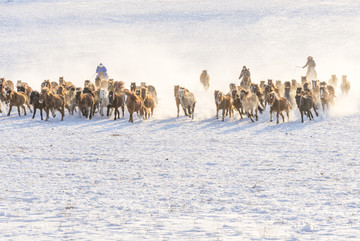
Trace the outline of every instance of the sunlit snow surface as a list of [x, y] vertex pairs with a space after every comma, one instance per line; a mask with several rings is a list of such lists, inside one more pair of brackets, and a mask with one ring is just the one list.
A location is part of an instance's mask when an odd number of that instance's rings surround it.
[[[135, 118], [135, 124], [128, 123], [128, 114], [118, 121], [97, 115], [90, 121], [67, 113], [63, 122], [57, 117], [45, 122], [31, 116], [19, 117], [14, 109], [10, 117], [0, 113], [0, 239], [27, 240], [72, 240], [356, 240], [360, 239], [360, 193], [359, 114], [360, 4], [356, 1], [172, 1], [14, 1], [0, 1], [0, 76], [14, 81], [21, 80], [38, 90], [44, 78], [55, 82], [61, 76], [79, 86], [93, 75], [100, 61], [108, 68], [110, 76], [125, 83], [145, 81], [158, 89], [159, 104], [152, 119], [146, 121]], [[327, 114], [321, 111], [314, 121], [301, 123], [297, 108], [291, 111], [290, 121], [283, 124], [270, 123], [268, 108], [256, 124], [236, 116], [223, 122], [216, 120], [213, 92], [217, 88], [227, 93], [230, 82], [237, 82], [242, 65], [250, 67], [253, 81], [300, 79], [306, 70], [295, 67], [304, 65], [309, 54], [315, 58], [319, 80], [327, 81], [332, 74], [347, 75], [352, 85], [350, 96], [342, 96], [339, 86], [336, 90], [336, 104]], [[184, 86], [194, 93], [198, 101], [193, 122], [184, 116], [177, 118], [173, 92], [175, 83]], [[210, 89], [206, 92], [198, 82], [202, 69], [207, 69], [210, 75]]]

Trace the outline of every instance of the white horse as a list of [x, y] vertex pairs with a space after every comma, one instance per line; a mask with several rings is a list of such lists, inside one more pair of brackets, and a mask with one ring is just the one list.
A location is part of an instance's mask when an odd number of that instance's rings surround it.
[[110, 110], [109, 105], [109, 96], [108, 98], [109, 93], [107, 89], [108, 88], [102, 88], [100, 91], [100, 112], [101, 116], [104, 116], [104, 107], [107, 108], [107, 116], [110, 116], [112, 113], [113, 109]]

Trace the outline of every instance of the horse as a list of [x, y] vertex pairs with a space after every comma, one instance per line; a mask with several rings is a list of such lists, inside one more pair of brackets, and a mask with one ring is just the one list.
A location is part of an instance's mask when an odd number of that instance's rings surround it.
[[41, 89], [39, 103], [44, 103], [45, 107], [46, 117], [46, 121], [48, 121], [49, 116], [49, 112], [51, 109], [53, 117], [55, 117], [55, 110], [57, 110], [61, 113], [62, 117], [61, 120], [62, 122], [64, 117], [65, 105], [64, 96], [56, 94], [52, 94], [54, 93], [49, 89], [45, 87]]
[[242, 120], [243, 118], [243, 108], [242, 103], [240, 99], [240, 97], [237, 90], [233, 90], [231, 94], [233, 100], [232, 103], [233, 107], [238, 111], [241, 118]]
[[250, 76], [248, 76], [244, 75], [240, 83], [240, 85], [243, 89], [248, 90], [250, 87], [251, 81]]
[[342, 82], [340, 86], [342, 93], [347, 95], [351, 87], [350, 83], [347, 79], [347, 77], [348, 76], [344, 75], [342, 77]]
[[215, 98], [216, 98], [215, 100], [217, 104], [217, 108], [216, 119], [218, 119], [218, 113], [221, 108], [222, 110], [222, 121], [224, 121], [225, 115], [226, 112], [230, 113], [229, 114], [230, 119], [232, 115], [232, 103], [233, 101], [231, 96], [224, 95], [223, 93], [219, 91], [216, 96]]
[[81, 90], [78, 90], [76, 93], [75, 99], [81, 113], [87, 118], [92, 119], [92, 118], [94, 111], [94, 95], [91, 93], [81, 93]]
[[195, 119], [194, 118], [194, 112], [196, 101], [194, 94], [185, 90], [185, 88], [181, 87], [179, 90], [179, 95], [180, 103], [183, 109], [187, 109], [189, 118]]
[[110, 108], [110, 104], [108, 96], [109, 94], [108, 90], [106, 88], [102, 89], [104, 88], [100, 89], [100, 95], [99, 93], [100, 103], [100, 115], [103, 116], [104, 116], [104, 108], [107, 108], [107, 116], [111, 115], [112, 111], [112, 108]]
[[328, 110], [330, 106], [330, 104], [333, 105], [334, 103], [334, 98], [335, 96], [333, 92], [334, 91], [332, 87], [328, 85], [322, 85], [320, 88], [320, 98], [322, 106], [323, 111], [325, 111], [325, 105]]
[[[20, 111], [20, 106], [23, 110], [25, 116], [26, 114], [25, 104], [27, 104], [27, 97], [25, 93], [21, 92], [16, 92], [9, 89], [6, 94], [7, 101], [9, 101], [9, 110], [7, 116], [10, 116], [11, 111], [13, 106], [17, 106], [18, 110], [18, 115], [21, 116]], [[30, 108], [29, 105], [28, 107]]]
[[[148, 89], [144, 87], [141, 90], [141, 97], [143, 101], [144, 106], [147, 110], [145, 114], [145, 119], [150, 118], [153, 114], [153, 113], [155, 106], [155, 101], [153, 97], [149, 92], [148, 94]], [[148, 111], [149, 109], [150, 111], [150, 112]]]
[[137, 96], [133, 91], [125, 90], [125, 94], [127, 95], [126, 104], [128, 111], [130, 115], [129, 120], [129, 122], [134, 122], [133, 117], [133, 113], [138, 113], [143, 107], [143, 102], [141, 98], [142, 97]]
[[150, 85], [146, 85], [146, 83], [145, 82], [141, 82], [140, 88], [141, 87], [143, 87], [147, 89], [147, 93], [151, 95], [153, 98], [156, 104], [158, 104], [157, 92], [154, 86]]
[[262, 90], [261, 89], [258, 84], [252, 83], [251, 82], [250, 88], [250, 92], [255, 93], [257, 96], [261, 106], [264, 110], [265, 107], [265, 103], [264, 94]]
[[32, 118], [33, 120], [36, 114], [36, 110], [39, 109], [40, 111], [41, 120], [43, 120], [43, 109], [45, 108], [45, 104], [44, 103], [40, 103], [40, 93], [37, 91], [32, 91], [30, 95], [30, 104], [34, 105], [33, 106], [33, 114]]
[[336, 75], [331, 75], [331, 77], [328, 82], [329, 84], [330, 85], [334, 87], [335, 89], [337, 87], [338, 79]]
[[209, 75], [207, 72], [207, 70], [203, 70], [200, 76], [200, 81], [203, 86], [204, 86], [204, 87], [206, 91], [209, 87], [210, 76]]
[[253, 123], [254, 121], [253, 116], [255, 111], [256, 122], [258, 119], [258, 110], [259, 110], [261, 114], [263, 110], [259, 105], [259, 101], [258, 98], [255, 94], [248, 91], [242, 90], [240, 93], [240, 100], [241, 100], [244, 111], [248, 116], [251, 120]]
[[110, 91], [108, 96], [109, 102], [109, 107], [114, 108], [115, 110], [115, 115], [114, 120], [116, 120], [117, 115], [119, 120], [120, 118], [120, 112], [118, 108], [119, 108], [121, 107], [122, 111], [122, 117], [124, 117], [125, 96], [124, 94], [120, 94], [114, 91]]
[[14, 89], [14, 85], [12, 81], [10, 80], [5, 80], [5, 78], [0, 78], [1, 91], [3, 90], [8, 91], [9, 89], [13, 91]]
[[297, 89], [295, 98], [297, 106], [300, 112], [301, 116], [302, 124], [304, 121], [303, 116], [305, 113], [308, 117], [310, 121], [314, 119], [311, 109], [313, 108], [316, 114], [317, 117], [318, 115], [318, 113], [317, 113], [315, 104], [311, 95], [306, 91], [302, 91], [302, 89], [303, 88], [299, 87]]
[[[177, 109], [177, 117], [179, 117], [180, 108], [179, 108], [181, 104], [180, 105], [179, 91], [180, 87], [179, 85], [175, 85], [174, 88], [174, 93], [175, 101]], [[186, 116], [188, 116], [187, 110], [183, 108], [183, 111]], [[185, 91], [188, 91], [186, 88]]]
[[289, 121], [289, 111], [291, 108], [290, 104], [288, 100], [282, 97], [278, 97], [276, 93], [275, 92], [271, 92], [269, 95], [270, 114], [270, 122], [272, 122], [273, 111], [274, 112], [276, 112], [277, 116], [277, 125], [279, 122], [279, 115], [281, 115], [284, 123], [285, 121], [285, 119], [283, 114], [282, 113], [284, 110], [286, 114]]

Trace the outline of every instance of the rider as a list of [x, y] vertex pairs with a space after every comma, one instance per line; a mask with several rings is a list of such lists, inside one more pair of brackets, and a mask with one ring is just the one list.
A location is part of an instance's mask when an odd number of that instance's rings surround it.
[[102, 72], [102, 77], [104, 78], [108, 78], [107, 70], [105, 66], [101, 63], [97, 66], [96, 72], [97, 74], [96, 78], [99, 78], [99, 74], [100, 76]]
[[308, 56], [307, 61], [307, 62], [302, 68], [308, 67], [307, 71], [306, 78], [308, 81], [315, 80], [317, 80], [317, 74], [315, 70], [316, 65], [315, 61], [314, 61], [312, 56]]
[[250, 72], [249, 68], [246, 68], [246, 66], [243, 66], [243, 68], [239, 77], [240, 80], [243, 76], [250, 77]]

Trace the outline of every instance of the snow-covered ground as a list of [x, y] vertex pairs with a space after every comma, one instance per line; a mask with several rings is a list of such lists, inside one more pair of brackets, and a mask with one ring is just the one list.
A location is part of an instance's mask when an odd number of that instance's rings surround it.
[[[134, 124], [128, 123], [128, 114], [118, 121], [98, 116], [91, 120], [67, 115], [62, 123], [57, 117], [47, 122], [27, 117], [18, 117], [15, 109], [9, 117], [0, 113], [0, 239], [9, 240], [145, 240], [358, 240], [360, 236], [360, 173], [359, 135], [360, 127], [359, 71], [360, 5], [357, 1], [254, 1], [172, 1], [68, 1], [0, 1], [0, 31], [1, 37], [0, 77], [28, 82], [35, 90], [45, 78], [56, 82], [61, 75], [79, 86], [93, 75], [97, 64], [103, 61], [114, 80], [123, 80], [128, 87], [131, 81], [152, 83], [158, 90], [159, 104], [153, 119], [147, 121], [136, 119]], [[312, 55], [317, 63], [317, 69], [320, 80], [328, 80], [332, 74], [347, 75], [352, 85], [352, 92], [345, 98], [337, 88], [336, 106], [328, 113], [323, 113], [312, 122], [301, 123], [297, 109], [292, 110], [290, 121], [282, 124], [269, 123], [268, 111], [261, 115], [257, 124], [235, 118], [223, 122], [215, 120], [214, 89], [227, 91], [229, 83], [236, 82], [242, 65], [249, 66], [254, 81], [271, 79], [291, 80], [305, 74], [305, 70], [295, 67], [304, 65], [307, 55]], [[172, 88], [176, 84], [183, 85], [195, 93], [198, 102], [194, 121], [184, 117], [177, 118]], [[209, 91], [204, 91], [198, 82], [202, 69], [208, 69], [211, 78]]]

